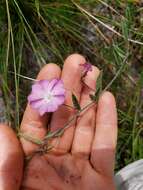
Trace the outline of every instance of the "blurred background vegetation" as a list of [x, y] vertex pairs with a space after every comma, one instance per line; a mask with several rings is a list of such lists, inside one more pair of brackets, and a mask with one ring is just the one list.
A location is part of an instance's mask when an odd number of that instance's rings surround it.
[[0, 87], [0, 116], [2, 121], [7, 120], [14, 125], [17, 130], [26, 104], [27, 96], [32, 82], [23, 78], [28, 77], [35, 78], [40, 68], [45, 64], [53, 61], [62, 67], [64, 59], [70, 54], [75, 52], [83, 54], [91, 63], [103, 70], [103, 87], [111, 84], [109, 89], [113, 92], [117, 99], [119, 120], [119, 131], [118, 146], [116, 166], [116, 171], [132, 161], [143, 158], [143, 31], [143, 2], [135, 0], [126, 1], [122, 0], [78, 0], [56, 0], [1, 0], [0, 3]]

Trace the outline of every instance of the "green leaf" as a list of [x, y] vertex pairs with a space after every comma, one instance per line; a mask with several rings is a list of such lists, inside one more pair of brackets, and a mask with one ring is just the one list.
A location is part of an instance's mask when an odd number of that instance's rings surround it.
[[36, 6], [38, 16], [40, 17], [40, 7], [39, 0], [35, 0], [35, 8]]
[[125, 17], [125, 19], [123, 19], [122, 23], [121, 21], [122, 32], [125, 39], [127, 40], [129, 35], [129, 30], [128, 21]]
[[72, 93], [72, 101], [75, 108], [76, 109], [80, 111], [81, 109], [81, 108], [76, 96]]
[[96, 101], [96, 96], [91, 94], [89, 96], [92, 101]]
[[96, 82], [96, 90], [94, 95], [91, 94], [89, 95], [91, 100], [93, 101], [97, 101], [98, 100], [100, 93], [101, 95], [102, 89], [102, 83], [103, 71], [101, 70]]
[[102, 89], [102, 83], [103, 71], [101, 70], [96, 82], [96, 90], [95, 94], [99, 91], [103, 90]]
[[140, 87], [143, 88], [143, 70], [140, 75], [139, 82]]

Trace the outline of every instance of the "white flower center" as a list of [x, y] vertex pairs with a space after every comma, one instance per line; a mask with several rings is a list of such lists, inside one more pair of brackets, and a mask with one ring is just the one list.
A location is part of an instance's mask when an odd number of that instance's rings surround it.
[[53, 96], [51, 93], [46, 94], [44, 97], [44, 101], [45, 99], [46, 103], [48, 103], [52, 100]]

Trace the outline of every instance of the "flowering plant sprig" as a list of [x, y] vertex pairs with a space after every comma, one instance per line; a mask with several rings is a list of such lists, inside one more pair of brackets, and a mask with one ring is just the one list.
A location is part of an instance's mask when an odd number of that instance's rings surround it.
[[[97, 102], [98, 100], [99, 95], [109, 89], [114, 82], [116, 80], [123, 70], [127, 62], [129, 55], [130, 54], [127, 54], [124, 59], [122, 63], [122, 65], [110, 82], [107, 85], [103, 90], [102, 87], [102, 70], [100, 73], [97, 80], [96, 81], [96, 86], [95, 93], [91, 95], [89, 94], [91, 100], [92, 101], [83, 107], [84, 108], [77, 109], [77, 107], [73, 106], [76, 108], [76, 112], [63, 127], [53, 132], [50, 132], [50, 130], [43, 140], [40, 140], [32, 137], [26, 134], [24, 134], [21, 132], [20, 131], [19, 136], [25, 138], [25, 139], [34, 143], [41, 146], [39, 148], [35, 153], [40, 152], [44, 153], [51, 150], [54, 147], [48, 144], [51, 144], [49, 143], [50, 139], [62, 136], [65, 130], [70, 127], [72, 122], [75, 121], [78, 116], [80, 116], [81, 112], [85, 111], [86, 110], [91, 106]], [[84, 83], [84, 78], [90, 70], [90, 69], [89, 65], [87, 68], [87, 64], [89, 64], [90, 63], [85, 63], [84, 66], [82, 64], [81, 66], [83, 70], [82, 76], [81, 78], [81, 82], [87, 86], [88, 85]], [[24, 78], [26, 78], [30, 79], [30, 78], [20, 75], [21, 76]], [[58, 106], [59, 106], [58, 104], [57, 108], [58, 110]], [[141, 80], [142, 81], [142, 77]], [[142, 84], [142, 82], [140, 83]], [[64, 89], [64, 86], [63, 87]], [[76, 101], [75, 102], [76, 104]]]
[[[30, 105], [32, 108], [37, 110], [41, 116], [49, 112], [54, 112], [60, 107], [58, 106], [64, 105], [66, 90], [64, 87], [64, 84], [62, 80], [58, 79], [54, 79], [50, 80], [45, 80], [37, 81], [32, 85], [32, 89], [31, 93], [28, 97], [28, 101]], [[63, 135], [64, 131], [71, 126], [71, 125], [77, 118], [81, 113], [82, 112], [88, 109], [95, 103], [97, 94], [90, 96], [91, 100], [91, 102], [81, 108], [79, 103], [75, 95], [72, 92], [72, 99], [74, 107], [76, 111], [74, 115], [67, 121], [63, 127], [53, 132], [49, 131], [43, 140], [36, 139], [25, 134], [20, 133], [20, 136], [36, 144], [40, 145], [38, 152], [41, 151], [48, 151], [52, 149], [51, 145], [50, 147], [49, 145], [49, 141], [53, 138], [59, 137]], [[92, 71], [92, 65], [88, 62], [81, 65], [80, 65], [82, 69], [82, 74], [81, 81], [84, 82], [84, 79], [88, 72]], [[101, 82], [101, 77], [100, 80]]]

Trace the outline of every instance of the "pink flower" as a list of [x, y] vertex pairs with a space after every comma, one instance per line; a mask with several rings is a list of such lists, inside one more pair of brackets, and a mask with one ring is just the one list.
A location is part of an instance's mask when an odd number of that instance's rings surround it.
[[63, 80], [58, 79], [55, 79], [51, 80], [42, 80], [38, 81], [34, 84], [32, 86], [32, 91], [30, 95], [28, 97], [28, 101], [32, 108], [36, 109], [39, 113], [41, 116], [45, 114], [43, 113], [50, 112], [55, 112], [58, 108], [58, 107], [64, 103], [65, 99], [65, 92], [64, 85], [62, 81]]
[[83, 67], [83, 71], [84, 77], [86, 75], [88, 71], [92, 71], [92, 65], [88, 62], [86, 62], [83, 64], [80, 65]]

